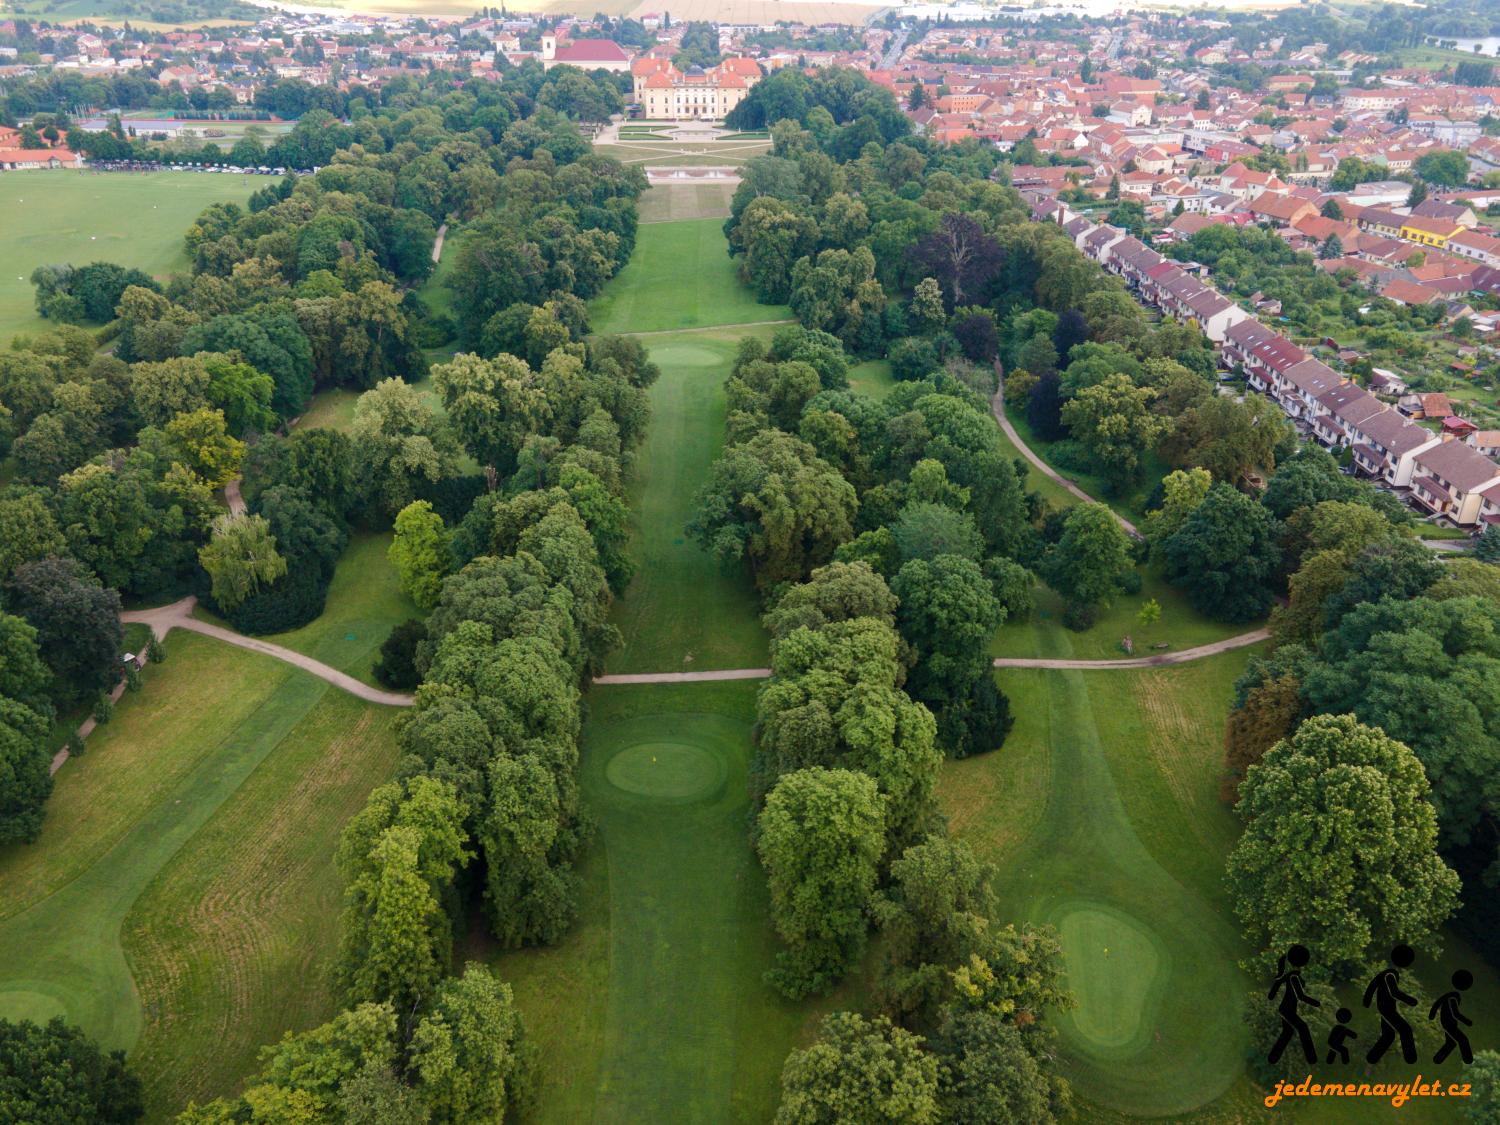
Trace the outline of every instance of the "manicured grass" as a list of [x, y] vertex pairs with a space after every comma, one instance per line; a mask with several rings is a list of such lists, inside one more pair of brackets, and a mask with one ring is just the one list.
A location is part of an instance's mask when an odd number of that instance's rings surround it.
[[[1241, 652], [1176, 668], [1144, 672], [1004, 671], [998, 680], [1015, 705], [1017, 725], [999, 753], [947, 764], [940, 789], [956, 833], [1000, 866], [997, 889], [1004, 919], [1057, 925], [1079, 1007], [1056, 1018], [1063, 1044], [1063, 1068], [1086, 1103], [1080, 1119], [1093, 1119], [1093, 1108], [1139, 1115], [1183, 1114], [1213, 1102], [1240, 1076], [1247, 1040], [1239, 1009], [1250, 984], [1235, 967], [1243, 951], [1222, 884], [1223, 861], [1237, 829], [1232, 815], [1216, 798], [1230, 685], [1248, 658]], [[1050, 656], [1073, 655], [1059, 645]]]
[[264, 639], [316, 658], [373, 686], [372, 665], [391, 628], [410, 618], [424, 616], [400, 589], [395, 569], [386, 556], [393, 537], [390, 533], [358, 532], [352, 537], [336, 569], [322, 616], [300, 629], [268, 636]]
[[784, 307], [759, 304], [737, 276], [736, 263], [730, 258], [719, 219], [652, 224], [640, 229], [636, 249], [629, 263], [591, 305], [591, 324], [598, 333], [628, 333], [735, 324], [786, 318], [790, 312]]
[[103, 173], [68, 171], [28, 171], [0, 174], [0, 320], [0, 343], [19, 332], [41, 332], [51, 326], [36, 315], [30, 276], [36, 267], [46, 264], [106, 261], [140, 269], [162, 279], [173, 270], [186, 271], [189, 265], [182, 239], [187, 226], [208, 204], [227, 199], [243, 204], [254, 190], [268, 182], [265, 178], [232, 174], [174, 173]]
[[776, 329], [766, 326], [649, 337], [649, 352], [663, 373], [650, 392], [651, 426], [635, 462], [631, 484], [632, 554], [638, 573], [623, 598], [616, 605], [613, 618], [625, 643], [609, 660], [609, 672], [652, 672], [764, 666], [768, 658], [765, 638], [758, 621], [759, 608], [746, 571], [726, 569], [687, 535], [686, 526], [694, 513], [696, 497], [722, 447], [726, 409], [723, 387], [739, 339], [752, 334], [768, 338]]
[[739, 165], [756, 156], [768, 153], [771, 148], [770, 140], [713, 140], [702, 142], [686, 142], [679, 140], [632, 139], [628, 134], [617, 142], [594, 144], [594, 151], [615, 158], [626, 164], [639, 164], [651, 167], [696, 166], [732, 166]]
[[[798, 1005], [781, 1000], [761, 979], [776, 954], [763, 875], [748, 842], [746, 781], [756, 684], [742, 683], [593, 688], [582, 753], [582, 791], [600, 829], [585, 865], [580, 925], [558, 948], [508, 954], [494, 959], [499, 973], [511, 982], [542, 1056], [538, 1121], [768, 1121], [778, 1097], [777, 1081], [786, 1052], [808, 1035], [819, 1013], [834, 1004]], [[841, 1005], [858, 1002], [850, 990], [837, 998]]]
[[876, 399], [883, 399], [895, 388], [896, 382], [892, 374], [890, 363], [886, 360], [869, 360], [853, 366], [848, 373], [851, 389]]
[[730, 213], [730, 206], [736, 185], [725, 182], [684, 182], [654, 185], [645, 192], [639, 203], [639, 217], [642, 224], [699, 219], [726, 219]]
[[343, 820], [394, 762], [393, 711], [361, 703], [282, 663], [190, 633], [173, 632], [165, 643], [168, 660], [146, 669], [143, 692], [124, 696], [113, 721], [90, 738], [87, 754], [61, 771], [40, 840], [0, 851], [0, 1015], [12, 1018], [64, 1015], [109, 1047], [137, 1047], [156, 1120], [179, 1107], [182, 1096], [211, 1096], [242, 1080], [257, 1047], [291, 1025], [306, 1026], [332, 1013], [326, 978], [337, 906], [328, 880], [334, 841]]

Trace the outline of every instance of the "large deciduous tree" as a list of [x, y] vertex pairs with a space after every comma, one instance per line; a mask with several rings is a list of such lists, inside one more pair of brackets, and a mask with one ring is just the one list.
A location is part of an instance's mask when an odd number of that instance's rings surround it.
[[836, 1012], [824, 1018], [817, 1041], [807, 1048], [793, 1051], [787, 1058], [781, 1078], [782, 1097], [775, 1118], [776, 1125], [839, 1125], [846, 1122], [860, 1122], [864, 1125], [935, 1125], [941, 1119], [938, 1102], [938, 1062], [924, 1050], [922, 1039], [879, 1018], [870, 1021], [852, 1012]]
[[1161, 543], [1167, 580], [1184, 588], [1195, 609], [1217, 620], [1236, 623], [1252, 621], [1268, 612], [1273, 598], [1273, 582], [1280, 556], [1273, 521], [1266, 509], [1223, 483], [1216, 483], [1172, 535]]
[[757, 850], [766, 869], [775, 928], [786, 945], [768, 979], [791, 999], [826, 992], [856, 964], [865, 947], [868, 909], [884, 844], [882, 803], [874, 781], [862, 772], [809, 768], [784, 775], [771, 791], [758, 820]]
[[1305, 721], [1292, 737], [1276, 744], [1248, 771], [1237, 808], [1246, 830], [1228, 859], [1228, 878], [1237, 913], [1252, 944], [1268, 962], [1294, 943], [1305, 944], [1336, 979], [1351, 980], [1382, 960], [1397, 941], [1433, 951], [1437, 931], [1458, 904], [1459, 879], [1437, 853], [1437, 825], [1422, 764], [1407, 746], [1350, 716], [1318, 716]]
[[9, 607], [36, 630], [36, 641], [42, 659], [52, 673], [52, 696], [63, 705], [89, 699], [112, 688], [121, 677], [120, 659], [123, 648], [123, 632], [119, 619], [121, 605], [118, 591], [107, 588], [82, 564], [68, 557], [50, 557], [18, 565], [5, 587]]

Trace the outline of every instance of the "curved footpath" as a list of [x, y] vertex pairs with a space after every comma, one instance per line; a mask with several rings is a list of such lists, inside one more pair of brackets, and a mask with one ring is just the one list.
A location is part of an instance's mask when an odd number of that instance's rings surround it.
[[[1069, 480], [1061, 476], [1024, 442], [1009, 420], [1004, 409], [1004, 381], [997, 361], [996, 370], [998, 388], [991, 401], [992, 412], [1003, 433], [1028, 461], [1044, 475], [1084, 502], [1095, 503], [1095, 499]], [[1137, 539], [1141, 537], [1136, 525], [1105, 504], [1126, 532]]]
[[410, 706], [415, 698], [411, 695], [374, 688], [330, 666], [305, 655], [275, 644], [244, 636], [233, 631], [193, 618], [191, 614], [197, 598], [190, 596], [169, 605], [147, 610], [132, 611], [121, 614], [122, 622], [149, 624], [159, 642], [172, 628], [182, 628], [284, 661], [368, 702], [391, 706]]

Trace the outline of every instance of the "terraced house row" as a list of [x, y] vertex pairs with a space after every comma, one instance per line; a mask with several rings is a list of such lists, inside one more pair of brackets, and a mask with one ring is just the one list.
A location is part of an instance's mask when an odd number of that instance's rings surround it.
[[1218, 348], [1221, 367], [1242, 372], [1250, 389], [1277, 401], [1302, 434], [1333, 450], [1351, 448], [1354, 466], [1362, 474], [1396, 491], [1421, 511], [1469, 529], [1500, 522], [1500, 464], [1454, 433], [1435, 433], [1412, 420], [1284, 336], [1265, 326], [1210, 284], [1113, 225], [1095, 223], [1053, 200], [1036, 204], [1036, 218], [1060, 223], [1083, 254], [1123, 279], [1140, 300], [1179, 320], [1192, 320]]

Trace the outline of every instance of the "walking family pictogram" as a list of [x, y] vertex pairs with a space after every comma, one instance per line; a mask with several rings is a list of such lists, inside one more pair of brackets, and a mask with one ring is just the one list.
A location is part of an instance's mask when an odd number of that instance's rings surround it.
[[[1364, 1057], [1368, 1063], [1377, 1063], [1399, 1042], [1402, 1060], [1411, 1065], [1419, 1061], [1413, 1028], [1402, 1009], [1415, 1006], [1418, 1000], [1403, 989], [1401, 974], [1415, 963], [1415, 952], [1406, 944], [1397, 944], [1391, 951], [1388, 964], [1374, 975], [1363, 992], [1362, 1005], [1377, 1013], [1381, 1030]], [[1267, 1057], [1271, 1063], [1278, 1062], [1294, 1040], [1309, 1065], [1318, 1062], [1311, 1029], [1303, 1015], [1303, 1007], [1322, 1008], [1322, 1003], [1310, 994], [1302, 974], [1312, 960], [1308, 947], [1294, 943], [1278, 961], [1277, 972], [1266, 997], [1276, 1000], [1282, 1028]], [[1460, 1009], [1464, 993], [1474, 984], [1471, 972], [1461, 968], [1451, 975], [1452, 988], [1432, 1004], [1427, 1017], [1444, 1031], [1445, 1041], [1435, 1054], [1432, 1062], [1441, 1064], [1456, 1050], [1465, 1063], [1472, 1062], [1473, 1049], [1463, 1028], [1474, 1024]], [[1350, 1042], [1360, 1036], [1350, 1025], [1354, 1015], [1344, 1006], [1337, 1009], [1336, 1023], [1327, 1036], [1326, 1064], [1346, 1064], [1351, 1061]]]

